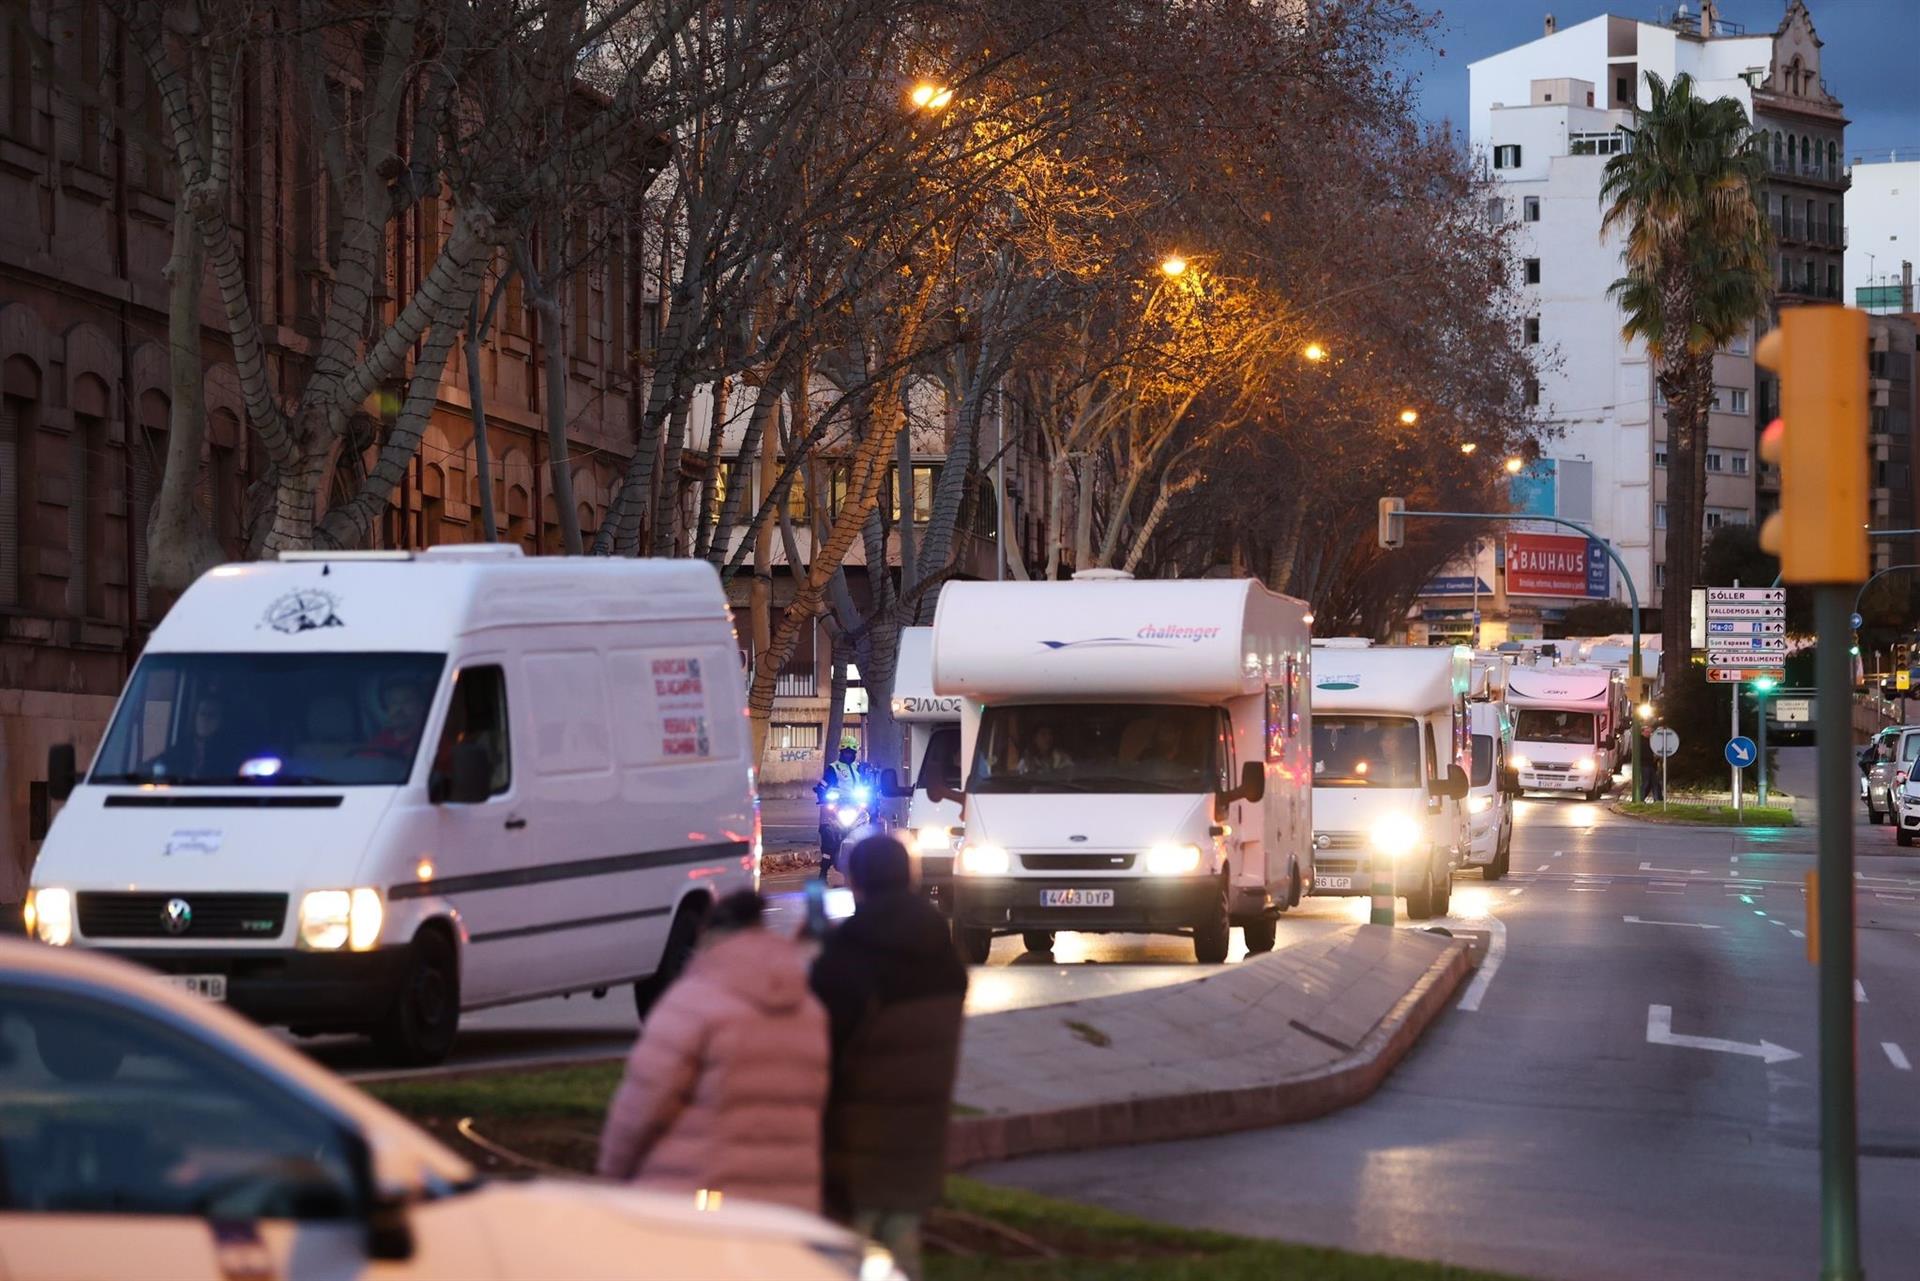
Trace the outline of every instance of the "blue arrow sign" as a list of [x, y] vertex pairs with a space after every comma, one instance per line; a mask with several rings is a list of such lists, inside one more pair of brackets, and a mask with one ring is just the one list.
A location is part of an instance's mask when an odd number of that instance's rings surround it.
[[1745, 768], [1753, 764], [1757, 756], [1757, 750], [1753, 740], [1745, 736], [1736, 736], [1728, 741], [1725, 750], [1725, 756], [1728, 763], [1736, 768]]
[[1850, 624], [1853, 630], [1857, 631], [1861, 628], [1863, 621], [1862, 616], [1857, 613], [1853, 613], [1850, 617]]

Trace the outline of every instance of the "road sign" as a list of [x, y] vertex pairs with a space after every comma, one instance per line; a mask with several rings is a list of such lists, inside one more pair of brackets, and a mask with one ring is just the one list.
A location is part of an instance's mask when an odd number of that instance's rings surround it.
[[1768, 668], [1777, 672], [1784, 670], [1784, 653], [1772, 652], [1729, 650], [1715, 650], [1709, 652], [1708, 661], [1709, 668]]
[[1709, 613], [1713, 612], [1715, 606], [1722, 604], [1784, 604], [1785, 588], [1734, 588], [1708, 587], [1706, 591]]
[[1765, 676], [1777, 676], [1780, 668], [1762, 668], [1750, 666], [1721, 666], [1708, 668], [1706, 675], [1709, 683], [1744, 683]]
[[1811, 700], [1804, 698], [1783, 698], [1776, 701], [1774, 707], [1774, 715], [1776, 720], [1782, 723], [1806, 723], [1811, 721]]
[[1712, 621], [1743, 618], [1750, 619], [1784, 619], [1784, 606], [1767, 604], [1729, 604], [1709, 607], [1708, 619]]
[[1856, 631], [1860, 630], [1863, 624], [1863, 617], [1857, 612], [1850, 615], [1850, 625], [1852, 629]]
[[1662, 727], [1654, 731], [1650, 737], [1650, 747], [1655, 755], [1663, 758], [1672, 756], [1679, 750], [1680, 742], [1678, 734], [1670, 728]]
[[[1755, 618], [1723, 619], [1717, 618], [1708, 625], [1708, 635], [1743, 634], [1784, 635], [1784, 620]], [[1700, 647], [1704, 648], [1709, 642], [1704, 642]]]
[[1744, 635], [1714, 635], [1709, 638], [1709, 652], [1744, 652], [1749, 651], [1786, 653], [1786, 642], [1784, 636]]
[[1757, 757], [1757, 750], [1752, 739], [1742, 735], [1731, 738], [1727, 743], [1725, 749], [1725, 756], [1729, 764], [1738, 769], [1752, 765]]

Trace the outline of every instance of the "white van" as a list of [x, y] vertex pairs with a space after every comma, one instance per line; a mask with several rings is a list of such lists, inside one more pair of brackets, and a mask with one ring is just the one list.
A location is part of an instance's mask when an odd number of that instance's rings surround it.
[[892, 707], [893, 719], [907, 731], [907, 773], [904, 779], [883, 779], [883, 790], [904, 796], [905, 803], [896, 816], [907, 846], [917, 859], [920, 887], [941, 910], [950, 912], [953, 863], [953, 828], [962, 821], [962, 781], [960, 765], [961, 698], [935, 694], [932, 683], [933, 627], [911, 627], [900, 630]]
[[1406, 897], [1408, 915], [1418, 920], [1445, 914], [1450, 902], [1452, 869], [1467, 858], [1469, 776], [1461, 763], [1471, 758], [1469, 722], [1470, 652], [1462, 647], [1374, 647], [1363, 649], [1316, 649], [1312, 656], [1314, 857], [1313, 894], [1363, 897], [1372, 891], [1372, 858], [1376, 853], [1393, 861], [1396, 895]]
[[1623, 687], [1617, 674], [1609, 669], [1588, 667], [1515, 668], [1508, 674], [1506, 702], [1514, 718], [1514, 761], [1523, 790], [1580, 793], [1589, 801], [1597, 800], [1607, 790], [1618, 767], [1624, 703]]
[[433, 1062], [447, 1054], [462, 1010], [633, 982], [643, 1011], [689, 953], [701, 912], [719, 895], [758, 884], [759, 825], [740, 673], [727, 607], [713, 569], [688, 560], [522, 559], [518, 548], [474, 545], [404, 553], [298, 553], [270, 563], [219, 566], [196, 582], [153, 632], [87, 776], [76, 788], [71, 747], [50, 760], [50, 791], [70, 793], [33, 870], [29, 929], [44, 942], [112, 951], [257, 1019], [305, 1030], [366, 1030], [400, 1061]]
[[1270, 593], [1253, 580], [1136, 581], [1116, 571], [1083, 571], [1070, 582], [952, 583], [941, 594], [934, 632], [933, 685], [940, 696], [962, 696], [962, 751], [967, 770], [963, 834], [955, 866], [955, 921], [964, 952], [977, 963], [985, 960], [994, 935], [1020, 931], [1032, 951], [1049, 951], [1055, 931], [1189, 933], [1201, 962], [1225, 961], [1233, 924], [1242, 927], [1250, 953], [1273, 948], [1278, 914], [1297, 901], [1311, 875], [1310, 717], [1305, 691], [1309, 639], [1304, 602]]
[[1469, 832], [1466, 865], [1479, 867], [1485, 881], [1500, 880], [1509, 870], [1514, 819], [1513, 796], [1519, 789], [1511, 768], [1512, 723], [1505, 705], [1491, 698], [1477, 698], [1468, 705], [1472, 752], [1467, 803]]

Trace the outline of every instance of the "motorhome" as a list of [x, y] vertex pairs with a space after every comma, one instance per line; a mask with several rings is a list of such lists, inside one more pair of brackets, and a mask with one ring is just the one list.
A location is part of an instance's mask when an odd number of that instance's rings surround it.
[[730, 891], [757, 885], [760, 826], [740, 669], [726, 601], [714, 570], [697, 560], [523, 559], [517, 547], [475, 545], [410, 552], [285, 554], [276, 562], [217, 566], [192, 585], [152, 633], [84, 779], [69, 747], [51, 753], [49, 791], [65, 801], [33, 869], [29, 930], [44, 942], [114, 952], [257, 1019], [306, 1031], [368, 1031], [398, 1061], [433, 1062], [448, 1053], [462, 1010], [631, 983], [643, 1011], [689, 954], [705, 907]]
[[955, 921], [962, 948], [974, 962], [985, 961], [995, 935], [1020, 933], [1030, 951], [1047, 952], [1057, 931], [1189, 934], [1200, 962], [1225, 961], [1236, 924], [1250, 953], [1272, 949], [1278, 913], [1297, 902], [1311, 876], [1310, 714], [1305, 686], [1309, 639], [1305, 602], [1270, 593], [1253, 580], [1136, 581], [1115, 571], [1083, 571], [1069, 582], [952, 583], [942, 591], [934, 627], [933, 680], [936, 695], [961, 697], [965, 796], [955, 875]]
[[1624, 702], [1619, 674], [1608, 669], [1592, 667], [1516, 668], [1508, 674], [1506, 703], [1514, 718], [1514, 765], [1523, 791], [1572, 792], [1596, 801], [1608, 788], [1620, 761]]
[[1470, 652], [1462, 647], [1382, 647], [1314, 650], [1311, 676], [1315, 870], [1312, 892], [1317, 895], [1356, 896], [1371, 893], [1375, 857], [1391, 862], [1396, 896], [1405, 896], [1409, 916], [1419, 920], [1446, 913], [1450, 901], [1452, 870], [1467, 858], [1469, 777], [1464, 764], [1472, 758], [1467, 700], [1471, 689]]
[[891, 709], [894, 720], [905, 727], [907, 738], [907, 773], [889, 790], [905, 802], [894, 809], [893, 817], [917, 863], [919, 884], [936, 905], [950, 912], [953, 851], [952, 829], [961, 821], [962, 780], [960, 767], [961, 701], [958, 695], [944, 696], [934, 692], [932, 681], [933, 627], [911, 627], [901, 629]]
[[1486, 881], [1500, 880], [1509, 870], [1514, 817], [1513, 796], [1518, 789], [1511, 768], [1513, 733], [1511, 716], [1484, 668], [1474, 668], [1474, 690], [1468, 706], [1471, 753], [1469, 768], [1468, 819], [1468, 850], [1464, 865], [1478, 867]]

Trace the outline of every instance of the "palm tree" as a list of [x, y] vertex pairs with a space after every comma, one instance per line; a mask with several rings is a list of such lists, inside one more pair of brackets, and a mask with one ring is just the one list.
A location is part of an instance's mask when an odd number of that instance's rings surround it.
[[1678, 680], [1688, 661], [1688, 601], [1698, 576], [1703, 536], [1707, 418], [1712, 398], [1714, 354], [1765, 315], [1771, 290], [1769, 233], [1756, 192], [1765, 169], [1745, 111], [1735, 99], [1701, 99], [1690, 76], [1681, 74], [1670, 85], [1648, 72], [1650, 107], [1639, 113], [1632, 148], [1608, 161], [1602, 182], [1603, 233], [1624, 231], [1626, 273], [1610, 290], [1624, 311], [1623, 336], [1646, 342], [1665, 403], [1668, 459], [1666, 573], [1662, 612], [1664, 674], [1669, 682]]

